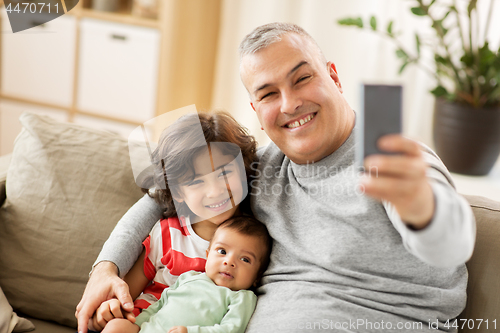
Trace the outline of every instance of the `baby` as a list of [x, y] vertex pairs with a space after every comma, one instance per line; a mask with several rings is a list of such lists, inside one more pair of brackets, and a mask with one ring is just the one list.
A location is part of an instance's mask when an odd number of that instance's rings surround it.
[[[164, 290], [159, 301], [155, 303], [141, 313], [134, 323], [126, 319], [117, 318], [110, 320], [103, 330], [104, 333], [136, 333], [140, 331], [146, 333], [167, 332], [171, 333], [202, 332], [244, 332], [256, 305], [256, 295], [249, 288], [256, 287], [269, 262], [269, 256], [271, 249], [271, 239], [266, 228], [263, 224], [251, 217], [243, 215], [233, 217], [218, 226], [207, 250], [207, 259], [204, 273], [191, 271], [181, 274], [175, 284]], [[117, 300], [111, 300], [107, 302], [117, 302]]]

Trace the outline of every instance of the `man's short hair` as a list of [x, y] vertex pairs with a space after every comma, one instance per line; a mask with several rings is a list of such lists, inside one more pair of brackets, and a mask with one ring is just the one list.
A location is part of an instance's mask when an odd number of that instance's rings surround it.
[[240, 44], [239, 49], [240, 59], [247, 55], [256, 53], [258, 51], [265, 48], [274, 43], [281, 41], [281, 38], [284, 34], [293, 33], [304, 37], [316, 46], [322, 59], [326, 61], [324, 56], [318, 44], [303, 28], [295, 24], [289, 23], [276, 22], [259, 26], [246, 36]]

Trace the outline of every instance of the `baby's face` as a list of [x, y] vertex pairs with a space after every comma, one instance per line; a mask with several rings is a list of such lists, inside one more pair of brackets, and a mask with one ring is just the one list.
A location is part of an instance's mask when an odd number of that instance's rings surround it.
[[207, 276], [213, 280], [215, 284], [229, 288], [234, 291], [248, 289], [256, 282], [258, 273], [264, 258], [264, 246], [262, 241], [258, 237], [245, 235], [228, 228], [217, 229], [210, 247], [207, 251], [207, 261], [205, 269]]

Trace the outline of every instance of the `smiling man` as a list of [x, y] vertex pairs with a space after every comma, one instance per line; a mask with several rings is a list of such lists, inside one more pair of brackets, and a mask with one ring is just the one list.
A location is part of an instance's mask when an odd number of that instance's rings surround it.
[[[317, 44], [302, 28], [292, 24], [274, 23], [258, 27], [245, 38], [240, 46], [240, 74], [260, 123], [273, 142], [259, 150], [259, 161], [252, 187], [251, 208], [258, 219], [265, 223], [274, 242], [269, 267], [263, 278], [256, 310], [247, 329], [249, 333], [318, 331], [329, 330], [339, 332], [421, 332], [450, 331], [444, 324], [461, 313], [466, 301], [467, 270], [464, 263], [472, 254], [475, 237], [475, 221], [468, 203], [455, 192], [447, 170], [434, 153], [422, 145], [398, 135], [384, 137], [379, 142], [380, 149], [399, 155], [371, 156], [365, 160], [365, 165], [378, 171], [377, 177], [359, 177], [354, 161], [356, 115], [343, 96], [342, 86], [334, 64], [326, 60]], [[117, 276], [117, 266], [123, 275], [137, 258], [119, 258], [132, 241], [139, 243], [161, 215], [161, 210], [147, 196], [138, 202], [120, 222], [100, 254], [101, 263], [96, 266], [77, 311], [80, 327], [86, 328], [86, 321], [98, 305], [107, 298], [116, 296], [127, 309], [131, 300], [126, 288]]]
[[[457, 316], [465, 306], [467, 274], [464, 263], [470, 257], [474, 245], [475, 225], [471, 210], [466, 201], [457, 194], [448, 182], [449, 175], [435, 154], [412, 140], [396, 135], [386, 137], [378, 143], [383, 150], [402, 153], [396, 156], [372, 156], [365, 161], [366, 167], [378, 169], [378, 176], [359, 179], [354, 166], [355, 114], [343, 96], [342, 86], [334, 64], [327, 61], [315, 41], [301, 28], [295, 25], [276, 23], [258, 27], [245, 38], [240, 46], [240, 74], [261, 125], [273, 142], [259, 151], [258, 178], [252, 184], [252, 209], [258, 219], [265, 223], [274, 241], [271, 263], [259, 292], [258, 306], [246, 332], [295, 332], [324, 330], [366, 332], [435, 331], [437, 321], [440, 330], [446, 331], [445, 321]], [[271, 176], [267, 169], [276, 170]], [[361, 182], [365, 194], [358, 187]]]

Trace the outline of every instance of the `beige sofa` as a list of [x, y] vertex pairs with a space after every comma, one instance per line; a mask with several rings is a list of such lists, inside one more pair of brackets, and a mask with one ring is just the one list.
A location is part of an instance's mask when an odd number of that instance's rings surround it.
[[[134, 183], [131, 169], [126, 140], [110, 133], [84, 128], [71, 124], [56, 123], [48, 118], [26, 113], [21, 118], [24, 128], [17, 140], [12, 155], [0, 158], [0, 285], [9, 302], [19, 315], [29, 317], [36, 327], [35, 332], [75, 332], [76, 323], [74, 312], [85, 286], [91, 266], [101, 247], [116, 223], [129, 207], [143, 195]], [[480, 197], [467, 197], [474, 211], [478, 227], [475, 253], [468, 263], [469, 272], [468, 303], [461, 317], [470, 321], [457, 321], [460, 327], [464, 322], [466, 327], [459, 332], [468, 332], [467, 325], [472, 326], [470, 319], [474, 320], [474, 332], [493, 332], [493, 320], [497, 320], [497, 330], [500, 330], [500, 203]], [[477, 330], [478, 322], [482, 319], [482, 326]], [[488, 318], [489, 329], [484, 323]], [[0, 312], [8, 312], [2, 308]]]

